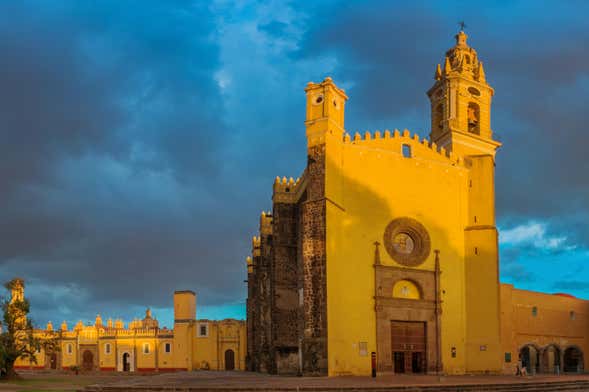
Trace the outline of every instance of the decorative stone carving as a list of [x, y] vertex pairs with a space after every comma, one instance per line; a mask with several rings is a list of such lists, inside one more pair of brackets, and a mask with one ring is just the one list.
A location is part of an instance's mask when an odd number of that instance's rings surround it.
[[428, 233], [424, 226], [416, 220], [407, 217], [403, 217], [392, 220], [387, 226], [384, 235], [384, 245], [389, 255], [398, 263], [407, 266], [417, 266], [421, 264], [426, 260], [430, 253], [430, 238]]

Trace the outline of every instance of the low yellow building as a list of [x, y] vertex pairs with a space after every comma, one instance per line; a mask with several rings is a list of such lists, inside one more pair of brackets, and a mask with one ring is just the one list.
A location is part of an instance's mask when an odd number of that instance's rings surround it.
[[589, 352], [589, 340], [587, 336], [589, 329], [589, 301], [578, 299], [565, 293], [547, 294], [517, 289], [509, 284], [501, 284], [501, 335], [504, 354], [504, 373], [513, 373], [519, 358], [530, 372], [539, 373], [578, 372], [584, 370], [584, 353]]
[[[275, 178], [272, 196], [272, 211], [262, 213], [248, 263], [248, 368], [255, 371], [285, 374], [332, 375], [371, 375], [374, 354], [376, 371], [400, 373], [442, 373], [450, 374], [511, 372], [520, 357], [529, 368], [540, 362], [535, 353], [544, 359], [542, 370], [554, 369], [556, 364], [569, 371], [583, 368], [582, 354], [587, 348], [586, 302], [560, 296], [520, 291], [499, 283], [498, 232], [495, 219], [495, 159], [501, 143], [494, 138], [491, 123], [491, 107], [494, 91], [487, 81], [484, 67], [475, 50], [467, 44], [467, 35], [461, 30], [455, 37], [457, 43], [446, 52], [442, 63], [433, 68], [433, 85], [427, 92], [431, 107], [431, 128], [428, 140], [409, 131], [389, 130], [349, 134], [344, 126], [347, 94], [329, 77], [319, 83], [310, 82], [306, 88], [306, 167], [299, 179]], [[524, 313], [536, 307], [537, 317]]]
[[[44, 330], [35, 330], [35, 336], [42, 338], [57, 338], [59, 349], [55, 352], [47, 353], [42, 349], [38, 352], [36, 365], [20, 359], [15, 364], [17, 369], [68, 369], [75, 367], [85, 371], [143, 371], [156, 372], [205, 369], [209, 370], [245, 370], [246, 342], [245, 322], [240, 320], [228, 319], [217, 321], [196, 319], [196, 294], [191, 291], [176, 291], [174, 295], [174, 329], [160, 328], [159, 323], [147, 309], [144, 319], [136, 319], [125, 326], [122, 320], [108, 320], [104, 323], [99, 314], [92, 325], [85, 325], [80, 321], [70, 330], [64, 321], [57, 330], [50, 321]], [[13, 298], [24, 295], [23, 285], [12, 292]]]

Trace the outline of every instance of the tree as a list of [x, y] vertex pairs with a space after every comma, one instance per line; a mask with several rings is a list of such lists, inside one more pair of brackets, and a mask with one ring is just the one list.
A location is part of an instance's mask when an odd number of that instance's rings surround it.
[[37, 359], [36, 355], [43, 346], [46, 350], [53, 351], [57, 349], [56, 339], [52, 336], [46, 336], [42, 339], [35, 336], [32, 322], [27, 318], [30, 308], [29, 302], [24, 296], [24, 280], [15, 278], [5, 284], [6, 289], [11, 292], [11, 298], [2, 300], [1, 303], [3, 314], [3, 319], [1, 323], [0, 344], [0, 378], [13, 378], [17, 377], [14, 367], [16, 360], [21, 359], [28, 360], [32, 363], [37, 363]]

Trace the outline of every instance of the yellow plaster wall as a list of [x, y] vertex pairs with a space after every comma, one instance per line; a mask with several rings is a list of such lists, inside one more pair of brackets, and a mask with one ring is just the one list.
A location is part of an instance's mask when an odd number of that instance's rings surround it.
[[[173, 339], [167, 338], [163, 339], [158, 339], [158, 367], [161, 369], [169, 369], [174, 367], [174, 356], [175, 352]], [[171, 345], [171, 352], [167, 353], [165, 351], [165, 344], [168, 343]]]
[[[156, 359], [158, 355], [157, 349], [156, 338], [146, 338], [138, 337], [135, 342], [136, 364], [138, 370], [152, 370], [156, 368]], [[145, 344], [149, 345], [149, 352], [144, 354], [143, 348]]]
[[[434, 249], [440, 249], [442, 301], [442, 358], [445, 370], [450, 373], [462, 373], [465, 369], [464, 339], [465, 333], [464, 276], [464, 224], [467, 211], [466, 191], [467, 171], [453, 159], [437, 152], [406, 132], [402, 136], [397, 133], [376, 135], [343, 143], [326, 143], [327, 251], [328, 349], [329, 375], [346, 374], [369, 375], [371, 369], [370, 356], [359, 356], [358, 342], [368, 342], [368, 352], [376, 351], [374, 301], [374, 241], [383, 242], [383, 234], [388, 223], [393, 219], [406, 216], [420, 221], [430, 233], [432, 253], [419, 269], [434, 270]], [[384, 265], [397, 265], [381, 246], [381, 260]], [[411, 146], [412, 158], [406, 158], [401, 155], [403, 143]], [[451, 347], [457, 347], [457, 358], [450, 358]]]
[[[194, 338], [193, 351], [193, 360], [195, 369], [202, 369], [207, 363], [211, 370], [225, 370], [225, 351], [230, 349], [234, 351], [235, 359], [235, 370], [245, 370], [245, 358], [247, 353], [246, 334], [246, 322], [234, 320], [212, 321], [205, 321], [201, 320], [197, 321], [195, 330], [197, 333]], [[200, 323], [207, 323], [209, 331], [208, 336], [198, 336], [198, 329]]]
[[[516, 289], [510, 284], [501, 284], [501, 340], [503, 353], [511, 353], [512, 363], [503, 363], [503, 368], [506, 373], [514, 372], [520, 348], [527, 344], [532, 344], [541, 349], [553, 343], [563, 350], [570, 346], [576, 345], [582, 350], [585, 357], [589, 354], [589, 341], [586, 337], [589, 329], [589, 302], [580, 299]], [[537, 315], [533, 317], [532, 310], [533, 306], [537, 308]], [[571, 321], [570, 312], [575, 311], [575, 319]]]
[[[116, 368], [116, 350], [117, 348], [116, 341], [113, 337], [113, 339], [99, 339], [99, 365], [102, 368]], [[106, 349], [105, 348], [107, 344], [110, 344], [110, 353], [106, 353]]]
[[[214, 370], [218, 370], [220, 365], [218, 357], [218, 330], [214, 322], [207, 321], [197, 321], [195, 330], [193, 350], [193, 361], [195, 369], [203, 369], [208, 365], [209, 369]], [[201, 324], [205, 324], [208, 325], [208, 336], [199, 336], [198, 332]]]
[[[61, 340], [61, 349], [62, 367], [66, 368], [72, 366], [77, 365], [78, 351], [77, 343], [75, 339], [67, 340]], [[72, 352], [70, 355], [67, 350], [67, 346], [71, 343], [72, 345]]]

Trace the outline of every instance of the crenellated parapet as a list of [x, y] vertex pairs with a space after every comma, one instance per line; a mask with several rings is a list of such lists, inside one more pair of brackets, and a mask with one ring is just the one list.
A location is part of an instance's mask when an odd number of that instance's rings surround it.
[[302, 176], [296, 179], [291, 176], [288, 180], [286, 177], [276, 177], [273, 186], [273, 203], [296, 203], [302, 195], [306, 187], [306, 172], [304, 172]]
[[260, 256], [261, 239], [260, 236], [254, 236], [252, 239], [252, 255], [253, 257], [257, 257]]
[[455, 166], [464, 164], [463, 158], [454, 153], [436, 145], [425, 138], [422, 138], [416, 133], [412, 135], [410, 131], [406, 129], [402, 132], [397, 129], [392, 131], [388, 130], [382, 132], [378, 130], [372, 133], [367, 130], [363, 135], [356, 131], [353, 137], [347, 133], [344, 136], [344, 144], [356, 145], [361, 146], [384, 150], [398, 154], [407, 158], [411, 158], [441, 162]]
[[260, 233], [261, 235], [265, 235], [272, 234], [272, 214], [269, 210], [268, 212], [263, 211], [260, 216]]

